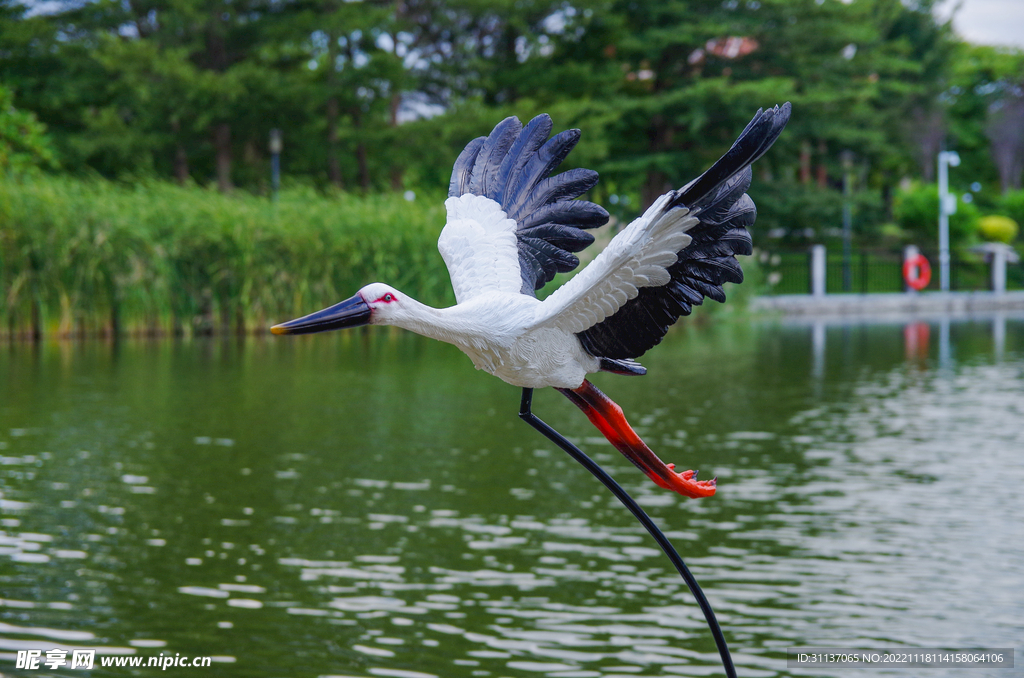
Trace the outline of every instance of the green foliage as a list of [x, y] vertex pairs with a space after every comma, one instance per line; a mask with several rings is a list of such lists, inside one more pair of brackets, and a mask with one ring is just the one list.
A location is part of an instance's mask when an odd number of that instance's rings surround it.
[[998, 211], [1013, 219], [1018, 224], [1024, 224], [1024, 190], [1008, 191], [1002, 195], [999, 200], [997, 206]]
[[[753, 185], [750, 192], [759, 211], [755, 227], [755, 236], [759, 243], [764, 243], [763, 237], [771, 232], [782, 233], [787, 242], [799, 242], [810, 239], [820, 242], [824, 238], [833, 237], [843, 225], [843, 195], [839, 191], [820, 188], [812, 184], [802, 184], [795, 182], [777, 182], [769, 187]], [[874, 191], [858, 191], [851, 195], [851, 217], [854, 236], [863, 240], [877, 235], [877, 225], [882, 221], [883, 211], [879, 195]]]
[[[893, 188], [904, 175], [929, 177], [941, 141], [960, 152], [965, 164], [950, 176], [959, 191], [975, 180], [996, 185], [985, 129], [987, 110], [1020, 75], [1024, 52], [962, 45], [933, 11], [938, 0], [797, 0], [646, 2], [630, 0], [416, 0], [313, 1], [171, 0], [154, 4], [105, 0], [59, 3], [0, 0], [0, 80], [18, 93], [18, 104], [48, 127], [64, 167], [70, 172], [130, 180], [175, 177], [184, 185], [242, 186], [256, 195], [269, 193], [268, 132], [279, 127], [285, 135], [281, 166], [286, 183], [371, 194], [412, 188], [421, 195], [443, 195], [454, 159], [466, 143], [508, 115], [552, 114], [556, 128], [581, 127], [584, 137], [563, 168], [586, 166], [600, 171], [602, 181], [589, 196], [628, 221], [657, 195], [691, 180], [724, 152], [758, 107], [793, 101], [792, 123], [769, 154], [757, 163], [751, 194], [761, 213], [754, 234], [761, 245], [769, 231], [785, 232], [790, 240], [834, 239], [843, 222], [841, 151], [853, 151], [853, 232], [859, 244], [886, 237], [934, 242], [937, 202], [914, 188], [890, 205]], [[171, 278], [193, 289], [162, 313], [183, 318], [221, 303], [210, 273], [191, 271], [183, 260]], [[155, 217], [163, 230], [141, 240], [170, 253], [183, 244], [165, 233], [191, 234], [194, 215], [169, 208]], [[979, 192], [984, 211], [1005, 213], [1024, 224], [1024, 199]], [[954, 242], [970, 242], [978, 209], [965, 204], [952, 220]], [[286, 191], [276, 215], [305, 190], [312, 205], [357, 204], [349, 197], [318, 198], [309, 188]], [[141, 211], [124, 188], [97, 191], [128, 214]], [[214, 208], [210, 213], [249, 219], [244, 196]], [[127, 243], [150, 226], [124, 227], [102, 241]], [[148, 183], [138, 189], [156, 200], [170, 202], [168, 187]], [[190, 202], [213, 205], [208, 194], [188, 192]], [[58, 183], [50, 189], [66, 197], [78, 191]], [[104, 217], [113, 225], [122, 219], [111, 206]], [[82, 198], [85, 215], [100, 208]]]
[[992, 112], [1000, 109], [1014, 93], [1020, 91], [1024, 69], [1024, 51], [991, 46], [960, 44], [949, 76], [949, 88], [942, 94], [949, 107], [949, 130], [962, 160], [961, 166], [951, 174], [951, 181], [961, 181], [963, 186], [976, 180], [986, 186], [999, 186], [1000, 179], [993, 157], [994, 146], [1012, 142], [1008, 138], [998, 141], [989, 137]]
[[981, 237], [987, 241], [1009, 243], [1015, 239], [1019, 231], [1019, 227], [1016, 221], [1008, 217], [996, 215], [991, 215], [980, 218], [978, 222], [978, 231]]
[[752, 188], [755, 192], [753, 196], [758, 210], [758, 216], [755, 226], [758, 236], [780, 228], [793, 238], [802, 237], [806, 230], [811, 228], [817, 238], [819, 229], [825, 227], [842, 227], [842, 194], [836, 190], [821, 189], [812, 184], [801, 184], [794, 182], [780, 183], [767, 190]]
[[931, 14], [932, 1], [905, 3], [895, 0], [850, 3], [837, 0], [768, 0], [754, 3], [695, 0], [684, 3], [613, 3], [611, 13], [617, 23], [594, 39], [593, 55], [602, 49], [620, 63], [621, 75], [607, 83], [586, 109], [607, 111], [608, 162], [599, 169], [623, 184], [633, 181], [647, 203], [660, 193], [692, 178], [724, 151], [755, 108], [791, 99], [795, 114], [785, 134], [759, 167], [781, 178], [793, 175], [798, 156], [805, 147], [809, 161], [826, 169], [834, 184], [841, 175], [839, 152], [849, 148], [872, 167], [864, 182], [876, 189], [894, 180], [890, 174], [911, 168], [914, 151], [905, 123], [914, 107], [939, 95], [951, 50], [952, 33]]
[[[894, 209], [896, 218], [901, 228], [909, 234], [915, 243], [930, 246], [937, 243], [938, 236], [938, 185], [914, 185], [897, 193]], [[959, 201], [956, 213], [949, 217], [950, 241], [952, 246], [968, 245], [976, 233], [980, 214], [975, 204]]]
[[32, 113], [20, 111], [14, 107], [13, 94], [0, 84], [0, 172], [24, 172], [41, 167], [57, 167], [57, 161], [49, 140], [45, 133], [45, 126], [38, 122]]
[[165, 183], [147, 183], [130, 188], [106, 182], [37, 177], [0, 182], [0, 285], [0, 315], [9, 331], [75, 332], [109, 331], [199, 332], [255, 329], [335, 303], [371, 280], [388, 280], [432, 304], [452, 302], [446, 270], [436, 251], [436, 238], [445, 219], [441, 199], [408, 202], [392, 195], [357, 197], [341, 194], [324, 197], [305, 187], [283, 191], [278, 202], [247, 196], [226, 197], [204, 189], [176, 187]]
[[[933, 107], [946, 89], [956, 50], [955, 36], [932, 15], [933, 0], [849, 2], [834, 0], [637, 2], [618, 0], [476, 0], [261, 2], [222, 0], [214, 11], [202, 0], [171, 0], [153, 5], [99, 1], [51, 4], [29, 16], [24, 0], [0, 0], [0, 78], [17, 88], [21, 102], [50, 127], [65, 165], [73, 171], [92, 170], [112, 178], [146, 175], [238, 184], [265, 194], [269, 165], [266, 139], [271, 128], [284, 129], [283, 172], [311, 183], [372, 191], [441, 188], [454, 157], [472, 136], [487, 132], [500, 117], [551, 112], [558, 126], [583, 128], [584, 139], [571, 161], [595, 168], [603, 175], [597, 195], [628, 194], [644, 205], [661, 192], [690, 180], [720, 155], [757, 108], [792, 99], [795, 113], [789, 129], [759, 167], [788, 182], [798, 173], [801, 153], [837, 185], [840, 150], [852, 149], [866, 168], [858, 186], [879, 192], [914, 167], [919, 143], [908, 125], [917, 111]], [[961, 90], [982, 79], [992, 59], [979, 59], [976, 68], [963, 70]], [[430, 108], [443, 114], [405, 125], [401, 118]], [[964, 109], [984, 118], [984, 107], [964, 98]]]

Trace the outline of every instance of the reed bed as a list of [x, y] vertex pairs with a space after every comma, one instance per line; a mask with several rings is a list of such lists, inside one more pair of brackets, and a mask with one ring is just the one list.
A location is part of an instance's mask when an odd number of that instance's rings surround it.
[[128, 186], [105, 181], [38, 176], [29, 178], [0, 178], [0, 336], [37, 338], [48, 336], [186, 335], [264, 331], [268, 325], [336, 303], [369, 281], [382, 280], [408, 290], [427, 303], [447, 304], [453, 301], [446, 270], [435, 246], [445, 215], [441, 199], [409, 202], [396, 195], [323, 195], [306, 188], [285, 189], [277, 202], [251, 195], [224, 196], [206, 189], [153, 182]]

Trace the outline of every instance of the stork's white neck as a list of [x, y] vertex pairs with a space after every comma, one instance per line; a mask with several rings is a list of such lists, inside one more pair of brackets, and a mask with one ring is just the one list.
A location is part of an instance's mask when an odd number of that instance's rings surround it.
[[492, 293], [486, 293], [474, 297], [466, 302], [445, 308], [433, 308], [402, 294], [400, 304], [390, 304], [386, 307], [374, 310], [373, 324], [384, 324], [396, 326], [434, 339], [455, 345], [465, 351], [510, 346], [522, 332], [523, 328], [532, 320], [534, 308], [539, 302], [535, 298], [518, 294], [508, 295]]
[[374, 314], [373, 324], [392, 325], [430, 338], [448, 343], [458, 343], [462, 329], [448, 317], [450, 309], [437, 309], [422, 303], [404, 294], [398, 308], [382, 308]]

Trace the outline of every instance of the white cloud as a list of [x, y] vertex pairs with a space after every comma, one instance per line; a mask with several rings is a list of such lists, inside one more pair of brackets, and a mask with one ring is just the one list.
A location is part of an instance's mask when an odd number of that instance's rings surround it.
[[939, 15], [946, 19], [959, 4], [960, 9], [955, 13], [953, 23], [958, 34], [969, 41], [978, 44], [1012, 46], [1024, 49], [1024, 0], [948, 0], [939, 8]]

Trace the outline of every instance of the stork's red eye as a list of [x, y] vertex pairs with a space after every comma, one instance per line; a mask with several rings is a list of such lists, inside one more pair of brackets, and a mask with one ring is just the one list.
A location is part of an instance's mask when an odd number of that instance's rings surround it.
[[383, 301], [388, 302], [390, 302], [394, 300], [394, 296], [390, 293], [388, 293], [383, 296]]

